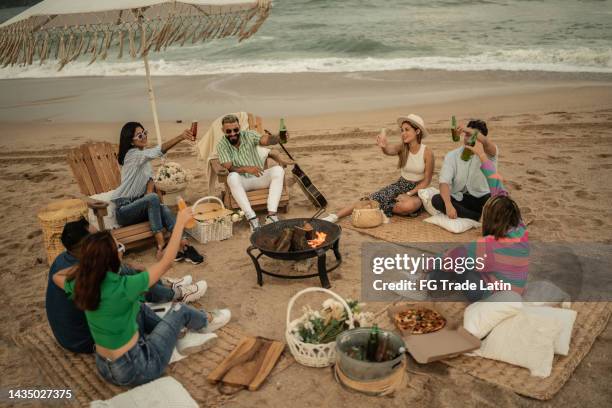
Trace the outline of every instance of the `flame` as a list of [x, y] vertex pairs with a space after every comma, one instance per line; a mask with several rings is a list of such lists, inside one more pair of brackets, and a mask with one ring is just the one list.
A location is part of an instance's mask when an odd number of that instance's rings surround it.
[[315, 248], [323, 244], [325, 241], [327, 234], [323, 232], [316, 232], [316, 238], [312, 240], [308, 240], [307, 242], [308, 244], [311, 248]]

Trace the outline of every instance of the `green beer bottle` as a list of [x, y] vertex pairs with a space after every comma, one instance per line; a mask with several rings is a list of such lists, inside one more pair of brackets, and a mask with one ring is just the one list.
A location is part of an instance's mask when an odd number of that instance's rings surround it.
[[376, 352], [378, 348], [379, 338], [378, 340], [379, 330], [376, 324], [371, 328], [370, 332], [366, 350], [366, 360], [369, 361], [374, 362], [376, 357]]
[[457, 125], [455, 116], [453, 115], [451, 119], [451, 133], [453, 142], [457, 142], [460, 140], [460, 136], [457, 130]]
[[[469, 161], [473, 155], [472, 151], [464, 147], [463, 151], [461, 155], [461, 159], [464, 161]], [[470, 146], [474, 146], [476, 142], [478, 133], [478, 130], [474, 130], [474, 131], [468, 142], [469, 147]]]
[[285, 125], [284, 118], [281, 118], [280, 120], [279, 135], [280, 139], [280, 143], [284, 144], [287, 143], [287, 129]]

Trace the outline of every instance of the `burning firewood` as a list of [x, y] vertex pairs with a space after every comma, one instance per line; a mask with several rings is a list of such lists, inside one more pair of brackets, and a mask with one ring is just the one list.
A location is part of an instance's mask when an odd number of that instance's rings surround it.
[[315, 248], [321, 245], [325, 242], [327, 234], [326, 233], [317, 231], [316, 234], [316, 238], [308, 241], [308, 245], [312, 248]]
[[291, 249], [295, 251], [303, 250], [309, 248], [308, 241], [314, 238], [314, 230], [311, 224], [305, 223], [303, 227], [294, 226], [293, 233]]
[[275, 250], [278, 252], [287, 252], [291, 249], [292, 239], [294, 233], [293, 229], [289, 228], [285, 228], [281, 233], [275, 244]]

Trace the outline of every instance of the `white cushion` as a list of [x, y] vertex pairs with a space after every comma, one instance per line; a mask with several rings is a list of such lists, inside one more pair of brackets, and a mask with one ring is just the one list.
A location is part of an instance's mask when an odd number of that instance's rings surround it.
[[527, 286], [523, 294], [523, 298], [527, 305], [532, 306], [560, 306], [566, 309], [571, 308], [571, 296], [567, 293], [551, 282], [547, 281], [537, 281], [531, 282]]
[[466, 218], [462, 218], [450, 219], [446, 214], [439, 213], [428, 218], [422, 221], [429, 223], [439, 226], [444, 229], [450, 232], [455, 233], [462, 233], [472, 228], [478, 228], [482, 225], [480, 223], [471, 219]]
[[554, 350], [555, 354], [566, 355], [569, 353], [569, 349], [573, 327], [577, 314], [576, 310], [547, 307], [538, 307], [525, 305], [523, 308], [524, 313], [548, 317], [554, 319], [559, 323], [561, 330], [554, 342]]
[[473, 353], [486, 358], [502, 361], [529, 369], [532, 376], [547, 378], [551, 373], [554, 354], [554, 342], [561, 330], [558, 320], [551, 318], [522, 312], [503, 321], [495, 327], [482, 343], [480, 349]]
[[439, 190], [434, 187], [427, 187], [429, 188], [422, 189], [418, 191], [418, 196], [421, 200], [424, 208], [429, 214], [433, 216], [441, 212], [433, 207], [432, 202], [432, 197], [437, 194], [439, 194]]
[[91, 402], [90, 407], [95, 408], [163, 408], [167, 407], [178, 408], [198, 408], [198, 405], [185, 388], [176, 380], [172, 377], [163, 377], [153, 381], [117, 395], [110, 399], [103, 401], [97, 400]]
[[521, 296], [515, 292], [509, 291], [495, 292], [485, 300], [476, 302], [469, 305], [464, 312], [463, 326], [469, 332], [480, 339], [484, 338], [488, 334], [499, 324], [503, 321], [518, 314], [521, 310], [523, 306]]
[[[107, 210], [107, 215], [103, 217], [104, 224], [106, 229], [110, 229], [119, 228], [120, 226], [117, 222], [115, 213], [116, 207], [114, 203], [111, 200], [114, 190], [112, 190], [107, 192], [96, 194], [89, 197], [92, 199], [109, 203]], [[91, 225], [95, 226], [98, 230], [100, 229], [97, 218], [94, 213], [92, 209], [89, 209], [88, 218]]]

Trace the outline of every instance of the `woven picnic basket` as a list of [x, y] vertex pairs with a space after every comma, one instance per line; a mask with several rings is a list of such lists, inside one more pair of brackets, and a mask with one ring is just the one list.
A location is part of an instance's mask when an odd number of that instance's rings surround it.
[[232, 211], [226, 209], [223, 203], [219, 198], [212, 196], [207, 196], [196, 201], [192, 208], [196, 222], [193, 228], [185, 229], [189, 234], [200, 243], [205, 243], [211, 241], [221, 241], [232, 237], [233, 231], [233, 223], [231, 217]]
[[383, 213], [380, 209], [379, 203], [374, 200], [362, 200], [357, 204], [352, 213], [351, 221], [353, 226], [357, 228], [371, 228], [379, 226], [383, 223]]
[[354, 323], [353, 314], [350, 308], [344, 299], [335, 293], [327, 289], [315, 287], [303, 289], [291, 298], [288, 304], [286, 319], [286, 330], [285, 335], [287, 343], [292, 354], [296, 361], [303, 365], [311, 367], [327, 367], [334, 363], [336, 358], [336, 341], [323, 344], [316, 344], [306, 343], [299, 340], [292, 331], [297, 328], [301, 321], [301, 318], [290, 320], [292, 309], [297, 298], [307, 293], [314, 292], [321, 292], [329, 294], [341, 303], [347, 312], [348, 317], [347, 322], [350, 330], [354, 328]]
[[37, 216], [42, 229], [45, 248], [47, 255], [47, 261], [49, 266], [59, 254], [65, 250], [64, 246], [61, 242], [61, 235], [65, 224], [72, 221], [75, 221], [83, 217], [87, 219], [88, 211], [87, 203], [79, 199], [69, 199], [51, 203], [39, 210]]

